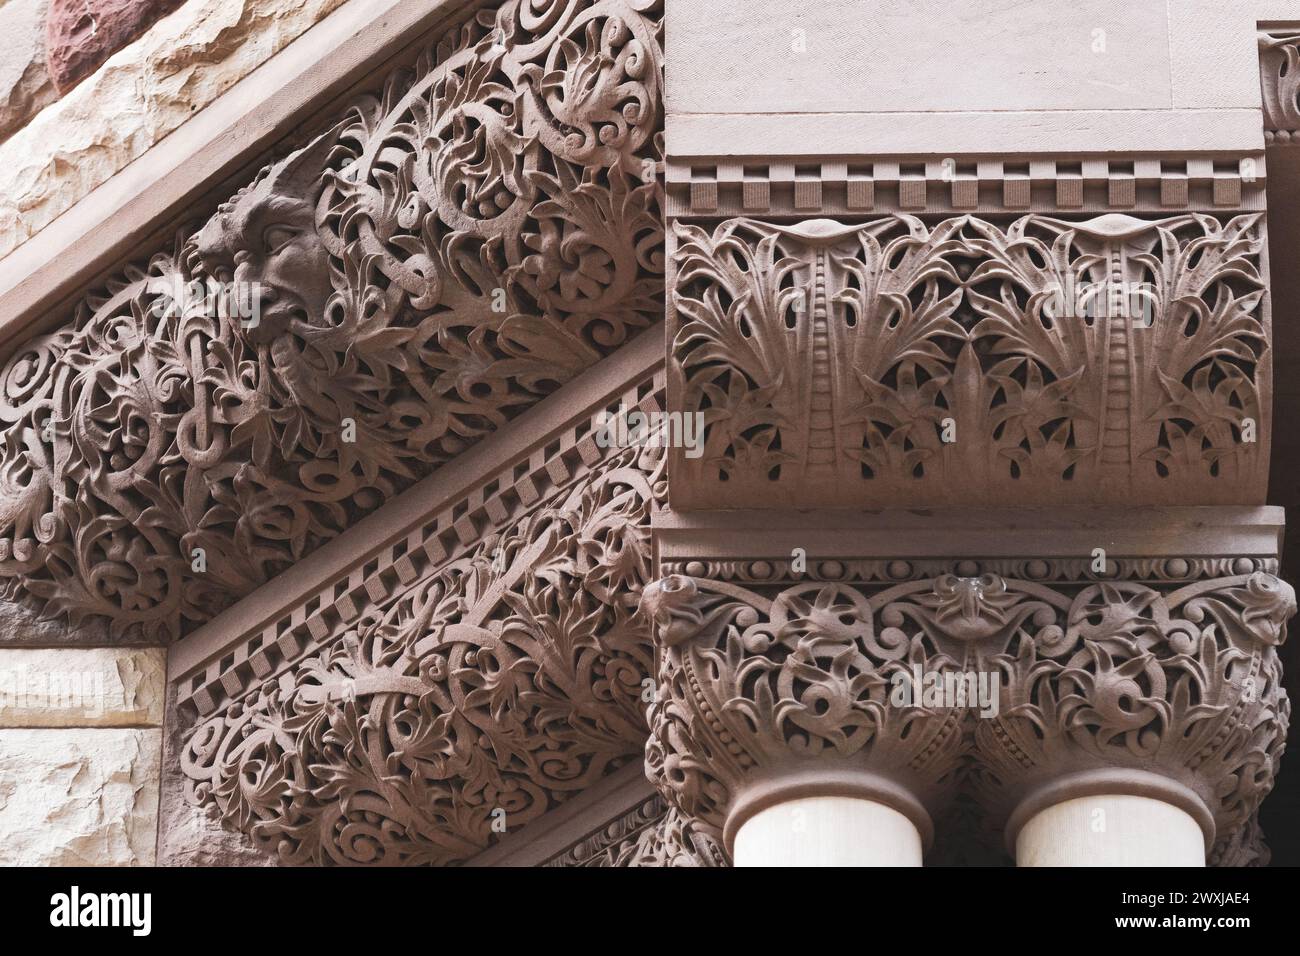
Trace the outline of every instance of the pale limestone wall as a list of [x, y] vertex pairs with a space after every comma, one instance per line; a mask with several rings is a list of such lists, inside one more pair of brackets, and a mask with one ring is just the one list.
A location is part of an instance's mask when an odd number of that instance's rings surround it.
[[0, 648], [0, 865], [151, 865], [155, 862], [165, 681], [165, 651], [160, 648], [83, 648], [51, 649]]
[[106, 61], [103, 67], [0, 144], [0, 254], [2, 258], [128, 164], [338, 6], [344, 0], [191, 0]]
[[1263, 149], [1256, 26], [1259, 21], [1300, 20], [1298, 0], [1140, 0], [988, 0], [959, 4], [946, 0], [828, 0], [796, 5], [783, 0], [668, 0], [667, 145], [675, 156], [765, 155], [1051, 153]]

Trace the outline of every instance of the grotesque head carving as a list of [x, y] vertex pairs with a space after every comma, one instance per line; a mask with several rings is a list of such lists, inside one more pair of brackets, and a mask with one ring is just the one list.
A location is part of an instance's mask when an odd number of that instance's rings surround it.
[[337, 140], [337, 131], [331, 131], [264, 170], [258, 178], [223, 205], [192, 239], [193, 249], [203, 272], [220, 284], [230, 283], [231, 292], [242, 304], [240, 330], [254, 344], [269, 344], [287, 332], [298, 331], [320, 323], [333, 290], [329, 275], [328, 254], [316, 231], [315, 206], [323, 185], [322, 171]]

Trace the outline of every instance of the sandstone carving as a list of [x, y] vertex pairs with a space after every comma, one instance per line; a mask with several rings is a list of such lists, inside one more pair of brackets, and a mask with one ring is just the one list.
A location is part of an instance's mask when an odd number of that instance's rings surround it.
[[683, 817], [675, 808], [667, 808], [657, 794], [545, 863], [546, 867], [716, 867], [730, 865], [720, 845], [702, 829]]
[[1300, 32], [1292, 30], [1262, 31], [1258, 38], [1260, 57], [1262, 103], [1266, 141], [1284, 145], [1293, 143], [1300, 132]]
[[611, 457], [591, 480], [543, 502], [528, 516], [366, 614], [360, 626], [331, 641], [323, 650], [187, 730], [182, 764], [192, 805], [215, 805], [224, 824], [247, 833], [284, 863], [353, 865], [450, 863], [468, 858], [504, 833], [524, 825], [638, 755], [645, 736], [642, 696], [652, 667], [650, 638], [636, 605], [650, 573], [649, 521], [664, 493], [660, 451], [633, 447]]
[[0, 373], [0, 574], [4, 595], [72, 621], [107, 619], [116, 638], [168, 641], [227, 606], [424, 474], [489, 433], [655, 320], [661, 308], [663, 253], [657, 191], [662, 59], [656, 3], [570, 0], [549, 5], [509, 2], [454, 31], [411, 70], [397, 71], [378, 96], [362, 98], [334, 128], [268, 168], [196, 231], [83, 301], [72, 324], [20, 347]]
[[[646, 766], [667, 801], [709, 831], [734, 837], [737, 807], [753, 809], [753, 792], [837, 770], [849, 786], [908, 814], [924, 836], [954, 790], [978, 798], [994, 827], [1014, 829], [1046, 799], [1106, 792], [1158, 793], [1184, 807], [1219, 844], [1215, 857], [1241, 860], [1242, 834], [1273, 782], [1290, 714], [1276, 649], [1296, 608], [1294, 590], [1272, 574], [1256, 571], [1172, 587], [1129, 581], [1050, 586], [988, 574], [974, 578], [945, 575], [871, 590], [817, 580], [768, 590], [679, 575], [646, 587], [641, 606], [654, 623], [659, 662], [658, 696], [651, 707]], [[920, 696], [901, 707], [890, 693], [914, 672], [959, 675], [980, 672], [998, 675], [999, 707], [985, 714], [974, 700], [936, 703]]]
[[1151, 221], [1112, 213], [1082, 223], [1027, 215], [1004, 227], [967, 215], [929, 225], [903, 214], [853, 226], [820, 219], [789, 226], [736, 218], [709, 228], [675, 225], [671, 408], [704, 416], [704, 454], [672, 456], [673, 507], [861, 507], [996, 503], [1252, 503], [1263, 500], [1268, 458], [1269, 330], [1260, 260], [1264, 244], [1262, 218], [1252, 214], [1221, 221], [1201, 213]]
[[[1220, 866], [1267, 861], [1256, 813], [1276, 775], [1290, 715], [1278, 657], [1296, 595], [1277, 575], [1277, 518], [1225, 532], [1238, 507], [1162, 509], [1169, 539], [1100, 558], [1073, 544], [1143, 531], [1084, 518], [1068, 543], [1028, 510], [892, 544], [886, 509], [1258, 505], [1267, 493], [1272, 362], [1263, 186], [1247, 162], [1234, 171], [1207, 157], [963, 162], [955, 179], [937, 162], [668, 160], [674, 182], [665, 250], [662, 0], [511, 0], [480, 11], [214, 209], [79, 303], [73, 321], [22, 346], [0, 367], [0, 599], [134, 643], [176, 641], [479, 442], [604, 359], [619, 371], [582, 395], [567, 425], [550, 420], [525, 454], [500, 435], [481, 482], [457, 471], [435, 513], [410, 514], [294, 593], [173, 648], [163, 837], [175, 836], [170, 859], [246, 861], [253, 852], [282, 865], [456, 865], [517, 834], [621, 768], [643, 764], [657, 788], [601, 792], [599, 825], [531, 845], [550, 866], [723, 866], [747, 816], [798, 794], [863, 795], [899, 810], [943, 859], [1003, 860], [1026, 818], [1069, 795], [1152, 794], [1191, 815]], [[72, 735], [76, 770], [111, 799], [99, 809], [49, 754], [71, 711], [0, 735], [43, 774], [35, 796], [0, 792], [0, 814], [61, 839], [61, 821], [108, 835], [114, 862], [150, 862], [158, 730]], [[613, 449], [595, 437], [596, 411], [614, 402], [698, 419], [703, 454], [653, 441]], [[1296, 35], [1261, 35], [1266, 126], [1275, 143], [1300, 131]], [[119, 711], [157, 722], [161, 652], [136, 661], [123, 651]], [[634, 372], [609, 357], [668, 305], [667, 346], [653, 368], [638, 342]], [[82, 861], [83, 846], [17, 845], [11, 855]], [[819, 555], [796, 569], [784, 556], [794, 521]], [[958, 701], [927, 699], [920, 674], [963, 692]], [[43, 650], [5, 659], [50, 670]], [[1019, 551], [1005, 525], [1039, 542]], [[994, 697], [970, 700], [981, 674]]]

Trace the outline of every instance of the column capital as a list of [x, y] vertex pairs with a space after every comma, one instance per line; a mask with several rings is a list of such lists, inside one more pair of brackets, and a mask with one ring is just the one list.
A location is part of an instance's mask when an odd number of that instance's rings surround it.
[[1008, 846], [1013, 847], [1020, 827], [1038, 811], [1067, 799], [1105, 794], [1148, 796], [1179, 806], [1201, 825], [1209, 852], [1217, 840], [1245, 826], [1272, 785], [1287, 731], [1290, 707], [1276, 650], [1297, 607], [1293, 587], [1269, 572], [1256, 572], [1204, 580], [1179, 587], [1156, 587], [1138, 581], [1094, 584], [1075, 593], [1059, 620], [1034, 634], [1023, 634], [993, 658], [1004, 680], [1003, 705], [995, 718], [973, 724], [978, 764], [973, 790], [1004, 828]]
[[868, 597], [851, 585], [813, 580], [768, 594], [723, 581], [671, 575], [647, 587], [640, 607], [653, 623], [658, 655], [658, 691], [650, 712], [651, 733], [647, 746], [647, 771], [670, 803], [722, 833], [729, 850], [742, 822], [769, 805], [808, 795], [857, 796], [890, 806], [911, 820], [927, 845], [933, 833], [932, 811], [950, 792], [963, 752], [962, 715], [890, 706], [891, 676], [915, 665], [927, 669], [951, 664], [889, 626], [879, 629]]
[[[928, 840], [934, 819], [958, 793], [973, 797], [1013, 847], [1017, 830], [1037, 810], [1072, 797], [1115, 793], [1159, 798], [1186, 810], [1201, 827], [1208, 848], [1227, 855], [1272, 785], [1290, 714], [1276, 651], [1296, 606], [1293, 588], [1272, 573], [1275, 563], [1237, 557], [1220, 560], [1117, 561], [1097, 577], [1067, 563], [1028, 559], [1034, 578], [983, 571], [1001, 562], [961, 560], [965, 573], [917, 574], [895, 584], [863, 579], [862, 568], [843, 561], [810, 561], [803, 581], [762, 561], [771, 583], [734, 580], [755, 573], [747, 562], [696, 561], [695, 569], [717, 577], [671, 574], [646, 588], [640, 609], [652, 622], [658, 657], [658, 696], [651, 709], [646, 769], [668, 802], [730, 840], [747, 817], [773, 803], [811, 794], [857, 795], [883, 803], [907, 815]], [[824, 580], [828, 568], [842, 579]]]

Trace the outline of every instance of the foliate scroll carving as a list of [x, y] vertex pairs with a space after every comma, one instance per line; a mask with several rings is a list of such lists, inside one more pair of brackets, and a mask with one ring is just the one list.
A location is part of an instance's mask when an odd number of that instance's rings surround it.
[[655, 825], [641, 832], [634, 845], [622, 847], [613, 862], [613, 866], [632, 867], [679, 867], [712, 868], [727, 866], [729, 862], [720, 842], [708, 832], [674, 808], [669, 808]]
[[[659, 696], [652, 706], [646, 768], [667, 800], [690, 817], [717, 829], [751, 781], [776, 767], [797, 773], [806, 758], [841, 758], [886, 774], [934, 804], [937, 793], [975, 798], [997, 828], [1038, 789], [1087, 771], [1157, 775], [1195, 795], [1219, 838], [1211, 859], [1231, 866], [1258, 856], [1254, 812], [1271, 787], [1290, 716], [1276, 649], [1297, 606], [1291, 587], [1268, 572], [1251, 573], [1158, 587], [1135, 581], [1069, 584], [947, 574], [864, 590], [844, 583], [810, 582], [764, 589], [682, 576], [665, 578], [645, 590], [641, 607], [654, 623], [659, 655]], [[997, 687], [995, 708], [973, 698], [891, 701], [890, 688], [914, 675], [987, 674]]]
[[610, 457], [594, 475], [486, 539], [469, 555], [453, 560], [363, 617], [359, 626], [187, 731], [182, 766], [191, 803], [214, 806], [225, 826], [243, 831], [286, 864], [378, 865], [445, 864], [466, 860], [506, 831], [511, 833], [635, 758], [645, 739], [643, 694], [652, 666], [652, 643], [636, 605], [649, 573], [649, 521], [665, 492], [659, 451], [632, 447]]
[[211, 616], [598, 360], [660, 314], [664, 262], [656, 171], [660, 156], [662, 43], [658, 0], [513, 0], [460, 26], [413, 66], [393, 73], [379, 95], [361, 98], [334, 128], [268, 168], [190, 235], [82, 301], [71, 325], [23, 345], [0, 370], [0, 575], [6, 593], [50, 614], [108, 619], [116, 637], [165, 641]]
[[883, 777], [906, 788], [929, 811], [953, 791], [965, 748], [962, 714], [923, 708], [899, 708], [890, 703], [894, 674], [960, 669], [961, 657], [952, 657], [935, 642], [899, 630], [904, 621], [892, 608], [885, 611], [855, 588], [815, 581], [785, 589], [770, 597], [725, 583], [672, 575], [646, 588], [641, 607], [654, 624], [659, 653], [658, 692], [650, 711], [651, 733], [646, 749], [647, 772], [670, 803], [715, 832], [725, 832], [731, 810], [750, 785], [764, 777], [846, 766]]
[[1219, 867], [1261, 867], [1268, 866], [1271, 860], [1271, 851], [1266, 842], [1256, 813], [1249, 818], [1244, 825], [1224, 839], [1218, 841], [1207, 858], [1207, 865]]
[[1290, 709], [1276, 648], [1285, 637], [1286, 622], [1297, 610], [1291, 585], [1271, 575], [1259, 573], [1195, 583], [1166, 593], [1134, 582], [1088, 586], [1073, 596], [1054, 626], [1037, 634], [1021, 634], [989, 659], [1003, 674], [1005, 705], [998, 716], [975, 726], [980, 765], [975, 786], [987, 805], [1008, 809], [1032, 796], [1034, 789], [1072, 773], [1131, 771], [1157, 774], [1186, 787], [1203, 803], [1221, 840], [1236, 841], [1271, 788], [1285, 741]]
[[719, 843], [693, 822], [683, 817], [677, 809], [666, 807], [661, 798], [655, 795], [622, 816], [609, 823], [546, 863], [546, 867], [722, 867], [730, 864]]
[[819, 219], [788, 226], [742, 218], [711, 226], [674, 224], [671, 408], [704, 416], [704, 454], [672, 457], [675, 508], [886, 505], [1109, 503], [1258, 503], [1265, 490], [1271, 355], [1261, 260], [1265, 230], [1258, 214], [1221, 220], [1198, 213], [1151, 221], [1113, 214], [1079, 222], [1029, 215], [1002, 226], [968, 215], [929, 224], [902, 214], [851, 226]]
[[1300, 130], [1300, 30], [1269, 30], [1260, 33], [1258, 40], [1260, 59], [1262, 105], [1266, 141], [1272, 144], [1293, 144]]

